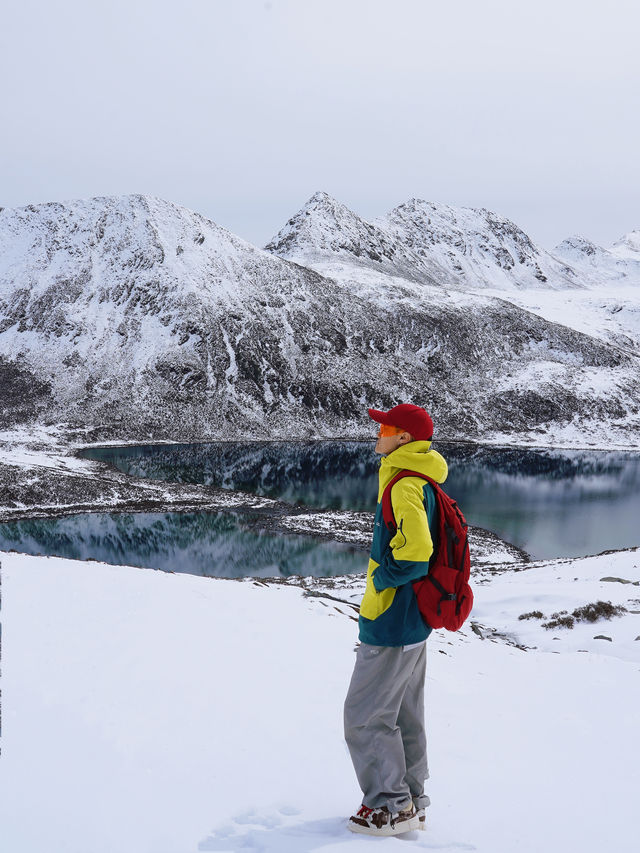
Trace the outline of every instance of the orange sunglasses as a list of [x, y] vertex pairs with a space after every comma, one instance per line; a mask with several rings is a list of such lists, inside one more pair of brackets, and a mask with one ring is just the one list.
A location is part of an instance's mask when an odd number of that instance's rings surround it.
[[401, 428], [391, 425], [381, 424], [379, 429], [378, 436], [380, 438], [385, 437], [389, 437], [394, 436], [400, 434], [405, 431]]

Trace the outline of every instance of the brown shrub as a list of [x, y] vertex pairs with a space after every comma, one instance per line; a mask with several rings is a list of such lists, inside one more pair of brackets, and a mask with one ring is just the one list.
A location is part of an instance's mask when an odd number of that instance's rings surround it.
[[573, 611], [573, 615], [578, 621], [595, 622], [601, 619], [610, 619], [614, 616], [620, 615], [627, 610], [623, 605], [614, 605], [610, 602], [598, 601], [597, 602], [586, 605]]
[[544, 618], [544, 614], [539, 610], [535, 610], [530, 612], [521, 614], [518, 618], [519, 620], [536, 619], [540, 619]]

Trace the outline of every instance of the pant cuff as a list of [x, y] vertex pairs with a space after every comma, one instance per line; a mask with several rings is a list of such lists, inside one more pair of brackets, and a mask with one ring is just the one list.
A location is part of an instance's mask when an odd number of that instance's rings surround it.
[[416, 809], [421, 809], [426, 808], [430, 806], [430, 798], [425, 794], [421, 794], [413, 797], [413, 801]]

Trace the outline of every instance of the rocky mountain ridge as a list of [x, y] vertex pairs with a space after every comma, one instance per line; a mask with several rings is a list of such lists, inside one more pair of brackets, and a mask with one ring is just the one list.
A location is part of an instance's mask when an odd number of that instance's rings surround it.
[[486, 209], [458, 208], [417, 199], [413, 199], [397, 207], [379, 222], [404, 245], [408, 245], [422, 257], [435, 257], [464, 283], [466, 288], [488, 286], [503, 288], [547, 287], [555, 289], [581, 286], [579, 278], [571, 267], [535, 245], [525, 233], [511, 221]]
[[367, 222], [344, 205], [323, 192], [317, 192], [309, 200], [286, 224], [264, 248], [277, 256], [329, 274], [341, 263], [433, 285], [458, 286], [457, 277], [430, 258], [421, 256], [378, 225]]
[[425, 281], [456, 289], [502, 289], [512, 291], [534, 288], [559, 289], [590, 287], [611, 279], [626, 283], [640, 284], [640, 232], [630, 232], [608, 250], [601, 249], [583, 238], [570, 238], [550, 252], [536, 246], [525, 232], [509, 219], [484, 208], [456, 207], [414, 198], [369, 223], [327, 194], [318, 191], [265, 247], [267, 251], [329, 275], [360, 277], [362, 268], [415, 281]]
[[[3, 389], [2, 426], [33, 421], [92, 426], [94, 436], [121, 440], [370, 435], [366, 406], [384, 408], [410, 399], [431, 409], [441, 438], [541, 440], [542, 444], [593, 433], [594, 420], [621, 444], [634, 442], [640, 432], [640, 374], [634, 354], [534, 314], [497, 296], [463, 289], [462, 283], [414, 248], [386, 241], [415, 221], [397, 214], [393, 225], [361, 231], [359, 222], [337, 207], [332, 217], [352, 229], [334, 269], [348, 272], [332, 277], [255, 247], [199, 215], [162, 200], [141, 195], [34, 206], [0, 212], [0, 381]], [[357, 239], [363, 248], [357, 273], [349, 258]], [[322, 251], [330, 260], [335, 232], [329, 228]], [[384, 249], [382, 263], [371, 254]], [[382, 264], [387, 274], [369, 264]]]

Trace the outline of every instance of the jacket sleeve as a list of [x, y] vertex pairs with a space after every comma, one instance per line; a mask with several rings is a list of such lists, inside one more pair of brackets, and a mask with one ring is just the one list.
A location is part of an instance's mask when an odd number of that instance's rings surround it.
[[373, 583], [377, 591], [397, 587], [425, 576], [428, 572], [429, 560], [433, 552], [433, 543], [428, 519], [424, 504], [423, 481], [409, 478], [404, 478], [394, 485], [391, 494], [393, 510], [398, 529], [373, 576]]

